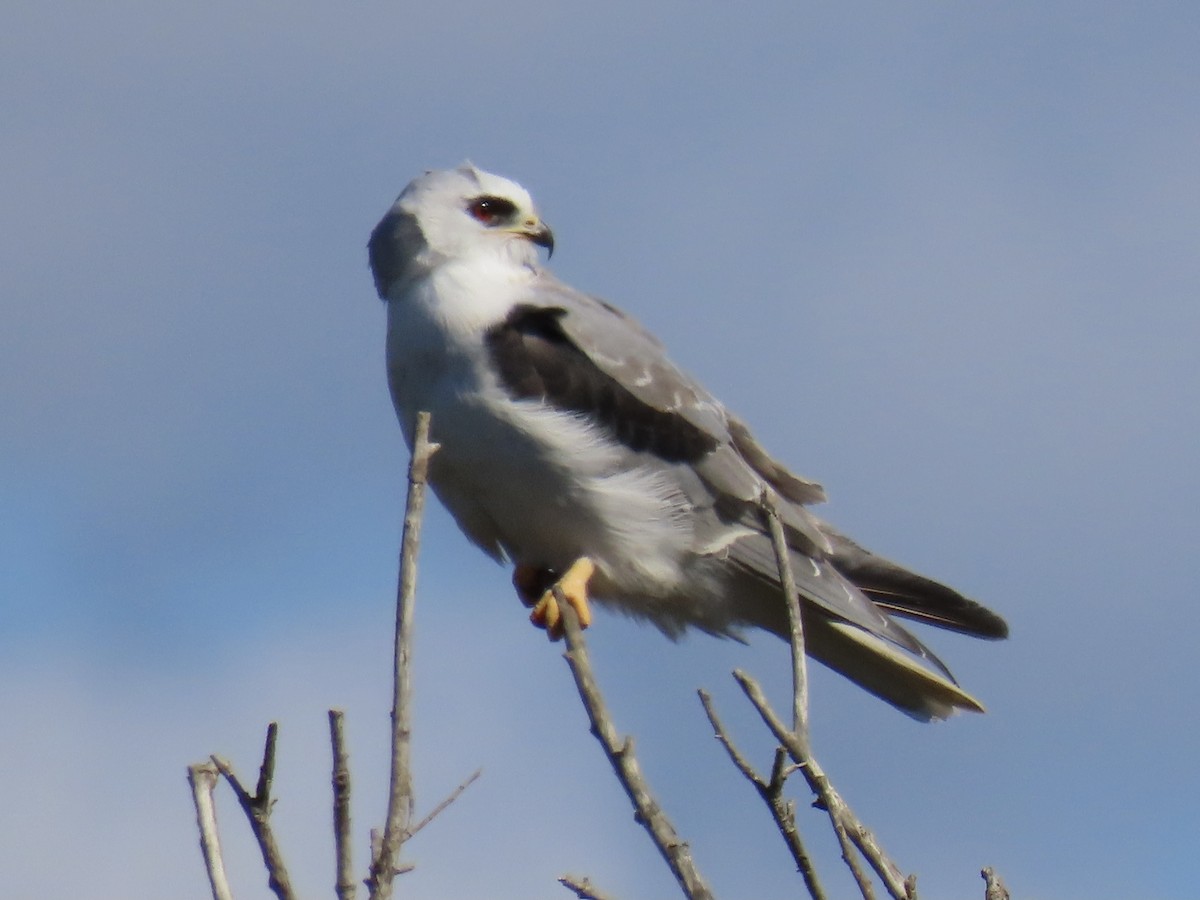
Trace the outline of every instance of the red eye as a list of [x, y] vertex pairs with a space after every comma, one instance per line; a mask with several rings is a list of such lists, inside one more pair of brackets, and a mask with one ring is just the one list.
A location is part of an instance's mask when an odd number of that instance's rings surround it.
[[471, 200], [467, 208], [470, 215], [485, 225], [492, 226], [511, 219], [517, 211], [516, 205], [503, 197], [485, 196]]

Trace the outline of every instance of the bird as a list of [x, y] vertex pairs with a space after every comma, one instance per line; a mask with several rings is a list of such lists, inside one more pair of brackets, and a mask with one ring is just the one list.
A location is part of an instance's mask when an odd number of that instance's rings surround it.
[[807, 654], [912, 717], [924, 721], [985, 708], [897, 617], [987, 639], [1007, 638], [1008, 626], [997, 613], [938, 582], [915, 573], [861, 547], [808, 509], [826, 498], [821, 484], [795, 474], [768, 453], [743, 421], [670, 360], [662, 343], [622, 309], [562, 282], [540, 261], [554, 252], [554, 237], [524, 186], [466, 162], [455, 168], [427, 171], [409, 183], [370, 234], [368, 256], [375, 287], [387, 310], [386, 363], [389, 389], [405, 441], [412, 448], [418, 412], [427, 411], [438, 450], [431, 459], [428, 482], [468, 539], [497, 561], [513, 564], [513, 584], [536, 624], [562, 635], [554, 588], [577, 611], [582, 626], [592, 623], [589, 601], [651, 623], [673, 640], [689, 629], [737, 639], [754, 627], [788, 638], [792, 632], [767, 510], [773, 510], [782, 527], [799, 597]]

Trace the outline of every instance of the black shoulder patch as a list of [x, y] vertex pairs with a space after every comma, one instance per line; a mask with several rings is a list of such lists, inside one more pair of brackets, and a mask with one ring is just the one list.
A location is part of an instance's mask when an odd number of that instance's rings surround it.
[[566, 334], [559, 321], [567, 312], [562, 307], [516, 306], [504, 322], [489, 330], [485, 341], [502, 385], [513, 399], [539, 399], [557, 408], [586, 416], [605, 429], [613, 438], [633, 450], [648, 452], [670, 463], [695, 463], [716, 448], [717, 440], [675, 412], [658, 409], [644, 402], [596, 365]]

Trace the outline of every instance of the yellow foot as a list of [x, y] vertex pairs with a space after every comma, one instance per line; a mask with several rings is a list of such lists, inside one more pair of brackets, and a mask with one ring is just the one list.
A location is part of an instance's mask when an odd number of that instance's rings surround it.
[[[554, 588], [558, 589], [567, 603], [575, 610], [581, 628], [587, 628], [591, 623], [592, 617], [588, 602], [588, 584], [595, 571], [595, 565], [588, 557], [579, 557], [550, 589], [545, 590], [533, 608], [529, 619], [537, 627], [544, 628], [552, 641], [560, 640], [564, 633], [562, 618]], [[517, 573], [514, 572], [514, 585], [517, 581]]]

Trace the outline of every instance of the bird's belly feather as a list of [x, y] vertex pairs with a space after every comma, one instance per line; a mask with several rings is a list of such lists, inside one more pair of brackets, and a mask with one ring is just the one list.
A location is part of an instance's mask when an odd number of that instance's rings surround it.
[[597, 564], [590, 590], [595, 599], [652, 621], [668, 634], [678, 635], [687, 623], [724, 634], [735, 615], [714, 555], [714, 533], [740, 531], [717, 522], [709, 498], [690, 469], [620, 445], [581, 415], [563, 411], [536, 400], [512, 400], [494, 378], [477, 335], [446, 328], [446, 323], [419, 316], [390, 321], [388, 348], [389, 383], [402, 429], [410, 446], [417, 411], [431, 413], [431, 437], [440, 447], [431, 460], [430, 484], [468, 538], [494, 558], [561, 572], [584, 554]]
[[[427, 410], [432, 414], [431, 439], [441, 445], [431, 462], [430, 484], [466, 534], [485, 551], [520, 564], [562, 570], [582, 554], [592, 557], [599, 569], [598, 587], [609, 585], [618, 592], [671, 592], [681, 579], [680, 565], [693, 544], [690, 500], [673, 478], [670, 464], [658, 463], [617, 444], [579, 415], [562, 412], [537, 401], [511, 401], [483, 368], [464, 360], [444, 360], [433, 366], [427, 358], [422, 365], [392, 364], [392, 393], [407, 437], [416, 411]], [[441, 377], [429, 377], [440, 368]]]

